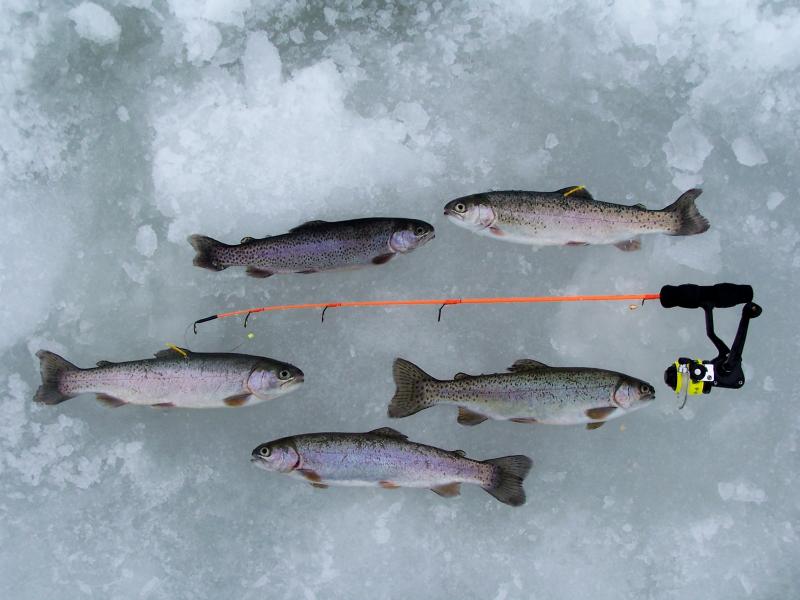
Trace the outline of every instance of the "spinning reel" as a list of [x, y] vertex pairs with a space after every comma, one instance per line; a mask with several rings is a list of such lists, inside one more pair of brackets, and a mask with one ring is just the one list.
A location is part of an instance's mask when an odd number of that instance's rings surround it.
[[[663, 307], [702, 308], [705, 314], [706, 334], [718, 351], [718, 356], [711, 360], [704, 360], [681, 357], [665, 370], [664, 382], [678, 394], [685, 390], [686, 396], [691, 395], [708, 394], [713, 387], [736, 389], [740, 388], [746, 383], [742, 367], [742, 353], [748, 330], [750, 320], [758, 317], [762, 312], [762, 308], [753, 301], [753, 290], [751, 286], [724, 283], [711, 286], [701, 286], [690, 284], [675, 286], [664, 286], [660, 293], [660, 301]], [[713, 308], [729, 308], [740, 304], [744, 304], [736, 336], [730, 349], [714, 332]]]

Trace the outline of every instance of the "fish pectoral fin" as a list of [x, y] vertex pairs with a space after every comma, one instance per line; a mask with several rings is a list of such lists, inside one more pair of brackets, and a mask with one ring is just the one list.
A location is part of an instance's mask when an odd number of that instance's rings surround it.
[[448, 498], [451, 497], [455, 497], [460, 495], [460, 482], [454, 482], [448, 484], [430, 488], [433, 492], [440, 496]]
[[96, 396], [97, 401], [109, 407], [114, 408], [122, 406], [128, 404], [128, 402], [104, 393], [98, 393]]
[[311, 469], [301, 468], [296, 470], [311, 483], [317, 483], [317, 484], [321, 483], [321, 478], [319, 474], [315, 471]]
[[181, 356], [185, 358], [192, 354], [192, 351], [185, 348], [178, 347], [178, 346], [171, 345], [167, 348], [159, 351], [154, 354], [154, 357], [159, 359], [174, 358], [177, 356]]
[[599, 407], [597, 408], [592, 408], [585, 411], [586, 416], [592, 419], [599, 420], [604, 420], [616, 411], [616, 407]]
[[487, 417], [462, 407], [459, 407], [457, 422], [462, 425], [469, 426], [476, 426], [489, 418]]
[[366, 433], [399, 439], [408, 439], [408, 437], [400, 432], [392, 428], [388, 427], [382, 427], [368, 432]]
[[507, 369], [510, 372], [514, 372], [531, 370], [543, 368], [548, 368], [548, 366], [541, 362], [531, 359], [522, 359], [515, 361], [512, 366]]
[[641, 249], [641, 241], [638, 239], [632, 239], [616, 243], [614, 246], [619, 249], [626, 252], [637, 251]]
[[386, 254], [378, 255], [372, 259], [372, 263], [376, 265], [384, 264], [390, 261], [394, 257], [394, 253], [388, 253]]
[[588, 200], [594, 200], [594, 199], [590, 192], [582, 185], [575, 186], [571, 186], [558, 190], [553, 193], [558, 193], [565, 197], [578, 198]]
[[329, 222], [322, 220], [312, 220], [303, 223], [289, 230], [289, 233], [292, 233], [303, 230], [316, 227], [327, 224]]
[[454, 374], [453, 380], [457, 380], [471, 377], [471, 375], [461, 372]]
[[516, 423], [533, 424], [539, 422], [534, 418], [512, 418], [508, 420]]
[[311, 482], [310, 485], [315, 488], [318, 489], [328, 489], [329, 487], [328, 485], [320, 483], [315, 482]]
[[275, 274], [271, 271], [252, 266], [248, 266], [246, 270], [246, 275], [256, 278], [267, 278]]
[[492, 226], [488, 228], [491, 233], [495, 236], [501, 237], [506, 235], [504, 231], [498, 227]]
[[224, 404], [230, 407], [239, 407], [245, 405], [249, 400], [251, 396], [250, 392], [243, 393], [234, 395], [228, 397], [223, 400]]
[[602, 427], [605, 423], [605, 421], [597, 421], [599, 422], [590, 423], [586, 425], [586, 429], [589, 430], [593, 430]]

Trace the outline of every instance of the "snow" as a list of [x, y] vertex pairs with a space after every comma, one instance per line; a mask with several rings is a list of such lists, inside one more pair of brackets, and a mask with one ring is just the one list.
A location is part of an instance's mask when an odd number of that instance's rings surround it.
[[69, 12], [70, 19], [74, 22], [76, 31], [80, 37], [100, 45], [106, 45], [115, 43], [119, 40], [121, 29], [118, 23], [108, 10], [93, 2], [83, 2]]
[[[696, 3], [585, 0], [579, 3], [481, 2], [458, 3], [282, 2], [271, 0], [108, 0], [40, 3], [0, 2], [0, 175], [3, 215], [0, 245], [0, 593], [2, 598], [396, 598], [791, 598], [800, 574], [800, 497], [796, 303], [800, 250], [800, 175], [794, 161], [800, 150], [800, 14], [792, 3], [712, 0]], [[465, 429], [445, 407], [390, 423], [384, 414], [393, 390], [390, 362], [401, 355], [437, 376], [501, 371], [520, 358], [625, 371], [657, 386], [656, 403], [600, 429], [491, 423]], [[324, 430], [362, 431], [391, 425], [416, 440], [485, 458], [523, 452], [535, 459], [525, 507], [509, 509], [471, 485], [450, 501], [421, 490], [318, 489], [253, 469], [248, 460], [252, 447], [283, 435]], [[36, 350], [48, 347], [79, 365], [147, 357], [169, 342], [203, 350], [260, 353], [303, 367], [307, 383], [291, 396], [248, 409], [188, 412], [104, 407], [85, 396], [49, 408], [31, 403], [39, 378]], [[686, 407], [662, 382], [663, 370], [679, 356], [713, 358], [701, 311], [609, 304], [452, 306], [436, 322], [436, 308], [330, 309], [321, 325], [318, 313], [290, 313], [206, 323], [194, 337], [190, 322], [222, 310], [281, 303], [369, 298], [654, 292], [667, 283], [751, 282], [765, 314], [751, 323], [744, 359], [748, 380], [742, 389], [689, 398]], [[639, 253], [607, 247], [532, 249], [477, 236], [448, 224], [440, 210], [450, 198], [491, 189], [552, 190], [583, 183], [597, 199], [662, 209], [692, 185], [704, 187], [697, 204], [712, 226], [696, 237], [643, 236]], [[186, 235], [201, 232], [227, 241], [278, 233], [309, 219], [343, 219], [392, 214], [430, 220], [438, 230], [434, 242], [384, 266], [359, 271], [253, 280], [234, 270], [214, 274], [194, 267]], [[715, 312], [718, 333], [729, 343], [737, 327], [739, 308]]]
[[767, 158], [762, 148], [749, 136], [737, 137], [730, 145], [739, 163], [745, 166], [751, 167], [767, 163]]

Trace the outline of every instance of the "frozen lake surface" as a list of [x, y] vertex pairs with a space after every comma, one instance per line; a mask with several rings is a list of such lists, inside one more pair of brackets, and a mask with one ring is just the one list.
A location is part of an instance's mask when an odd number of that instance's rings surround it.
[[[0, 170], [3, 216], [0, 241], [0, 598], [49, 598], [474, 598], [478, 599], [791, 598], [800, 580], [800, 515], [797, 298], [799, 269], [800, 12], [794, 2], [726, 1], [419, 2], [222, 0], [100, 0], [93, 2], [12, 0], [0, 3]], [[453, 409], [437, 408], [397, 421], [387, 419], [392, 360], [401, 355], [438, 377], [501, 371], [522, 357], [560, 366], [591, 366], [623, 371], [656, 385], [655, 404], [598, 429], [488, 422], [474, 428], [459, 427]], [[534, 458], [525, 507], [512, 510], [472, 485], [451, 500], [424, 491], [313, 487], [253, 468], [248, 455], [257, 444], [286, 435], [324, 430], [363, 431], [389, 425], [419, 441], [485, 458], [522, 453]], [[205, 411], [105, 408], [87, 395], [56, 406], [34, 406], [40, 347], [57, 352], [79, 365], [148, 357], [168, 342], [200, 350], [260, 353], [301, 367], [307, 379], [300, 391], [256, 407]], [[323, 326], [317, 313], [287, 313], [208, 323], [194, 337], [188, 323], [215, 312], [268, 304], [360, 299], [597, 293], [657, 292], [664, 283], [751, 283], [765, 314], [753, 323], [745, 353], [746, 387], [691, 399], [684, 410], [662, 380], [663, 369], [679, 356], [714, 358], [700, 311], [601, 304], [448, 307], [437, 325], [435, 307], [328, 311]], [[645, 237], [639, 253], [610, 247], [532, 249], [477, 236], [446, 222], [441, 207], [456, 196], [493, 189], [551, 190], [584, 184], [597, 199], [662, 209], [691, 186], [705, 189], [697, 204], [713, 228], [694, 238]], [[238, 268], [216, 273], [193, 267], [187, 235], [198, 232], [227, 241], [281, 233], [305, 220], [381, 216], [417, 217], [437, 226], [435, 241], [382, 267], [343, 273], [251, 279]], [[717, 330], [730, 342], [740, 309], [718, 311]]]

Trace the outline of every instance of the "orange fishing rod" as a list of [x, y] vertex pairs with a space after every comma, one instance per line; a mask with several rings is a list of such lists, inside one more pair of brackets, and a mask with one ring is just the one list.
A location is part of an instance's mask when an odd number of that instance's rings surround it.
[[439, 321], [441, 317], [441, 312], [444, 307], [452, 305], [465, 304], [481, 305], [490, 304], [546, 303], [583, 302], [624, 301], [636, 301], [657, 300], [661, 297], [659, 293], [640, 293], [634, 294], [599, 295], [543, 296], [464, 298], [416, 299], [396, 300], [376, 300], [276, 305], [245, 309], [215, 314], [195, 321], [193, 325], [196, 334], [196, 325], [213, 320], [245, 315], [245, 326], [250, 315], [263, 312], [294, 310], [322, 309], [322, 321], [326, 310], [332, 308], [409, 306], [430, 305], [439, 305]]

